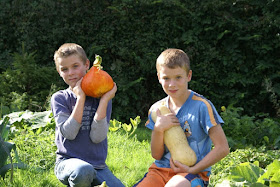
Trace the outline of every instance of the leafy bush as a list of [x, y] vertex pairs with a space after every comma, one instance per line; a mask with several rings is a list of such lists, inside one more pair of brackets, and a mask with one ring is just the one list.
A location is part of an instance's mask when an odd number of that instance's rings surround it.
[[[280, 158], [280, 151], [278, 150], [265, 150], [265, 146], [260, 148], [256, 148], [238, 149], [235, 151], [233, 151], [223, 159], [212, 167], [212, 175], [210, 179], [211, 186], [214, 186], [219, 183], [231, 176], [232, 172], [232, 168], [236, 168], [239, 165], [243, 163], [258, 163], [258, 167], [263, 168], [257, 170], [262, 170], [268, 167], [269, 167], [270, 164], [274, 162], [274, 160], [279, 160]], [[245, 177], [246, 172], [241, 176]]]
[[[280, 8], [278, 1], [265, 0], [261, 1], [252, 1], [246, 0], [238, 1], [216, 0], [200, 2], [194, 1], [167, 0], [151, 1], [144, 0], [140, 1], [128, 0], [83, 1], [79, 0], [69, 2], [64, 0], [60, 1], [44, 0], [1, 0], [0, 5], [0, 51], [0, 73], [5, 72], [7, 68], [11, 68], [12, 54], [20, 51], [22, 42], [24, 42], [27, 51], [31, 53], [35, 51], [38, 57], [35, 63], [38, 67], [49, 65], [53, 66], [53, 53], [62, 44], [66, 42], [76, 42], [84, 47], [91, 61], [96, 53], [103, 57], [104, 70], [108, 71], [118, 86], [118, 91], [113, 103], [114, 107], [113, 118], [124, 121], [131, 117], [139, 115], [144, 119], [151, 104], [165, 95], [157, 81], [155, 66], [155, 60], [162, 50], [171, 47], [181, 48], [189, 54], [193, 71], [193, 79], [190, 83], [190, 88], [206, 96], [218, 107], [233, 104], [244, 108], [247, 115], [252, 116], [259, 112], [269, 113], [272, 117], [280, 115], [279, 108], [280, 85], [279, 74], [280, 44], [279, 39], [280, 17], [278, 16]], [[58, 83], [59, 81], [47, 78], [47, 73], [41, 72], [37, 80], [39, 84], [31, 85], [33, 93], [21, 88], [26, 76], [33, 79], [32, 72], [28, 71], [30, 73], [21, 75], [22, 80], [15, 80], [19, 77], [10, 78], [12, 85], [4, 85], [5, 80], [1, 79], [1, 98], [7, 98], [7, 103], [15, 101], [8, 95], [12, 92], [11, 86], [18, 87], [15, 93], [14, 98], [26, 92], [26, 95], [22, 96], [21, 109], [38, 110], [44, 103], [51, 87], [50, 83]], [[49, 72], [53, 77], [57, 76]], [[11, 105], [5, 103], [6, 107]]]
[[221, 115], [224, 120], [225, 124], [223, 128], [228, 139], [230, 147], [234, 150], [239, 148], [243, 148], [252, 146], [256, 147], [260, 147], [264, 145], [269, 149], [280, 149], [280, 134], [279, 136], [280, 128], [280, 121], [275, 119], [270, 118], [265, 114], [257, 114], [253, 116], [244, 115], [244, 109], [241, 107], [235, 107], [231, 105], [226, 108], [224, 106]]
[[36, 56], [35, 52], [31, 53], [27, 53], [23, 45], [21, 53], [14, 53], [13, 58], [12, 66], [4, 71], [0, 76], [0, 88], [1, 86], [0, 94], [1, 110], [4, 105], [7, 109], [1, 114], [3, 115], [11, 112], [18, 111], [26, 110], [39, 111], [43, 111], [49, 109], [49, 104], [48, 100], [50, 96], [57, 87], [53, 85], [57, 77], [57, 74], [54, 67], [50, 68], [46, 66], [39, 65], [36, 60]]
[[266, 167], [266, 170], [259, 167], [258, 166], [258, 162], [254, 162], [253, 164], [248, 162], [239, 164], [236, 166], [231, 168], [230, 171], [230, 175], [229, 175], [220, 183], [215, 186], [218, 187], [227, 187], [244, 186], [253, 187], [257, 186], [262, 187], [270, 186], [271, 187], [275, 187], [280, 185], [280, 161], [278, 160], [274, 160], [271, 164]]

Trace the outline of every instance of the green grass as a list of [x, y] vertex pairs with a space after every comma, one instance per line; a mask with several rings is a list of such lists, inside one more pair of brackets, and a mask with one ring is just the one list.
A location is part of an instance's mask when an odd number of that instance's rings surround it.
[[[19, 169], [15, 169], [13, 175], [13, 182], [10, 181], [10, 172], [8, 172], [4, 179], [0, 178], [0, 186], [23, 187], [55, 187], [64, 186], [56, 178], [54, 174], [55, 153], [56, 147], [54, 143], [54, 130], [50, 129], [37, 134], [32, 131], [28, 131], [24, 129], [13, 134], [13, 137], [11, 137], [11, 141], [17, 145], [17, 149], [20, 159], [32, 168], [23, 170]], [[127, 186], [133, 186], [138, 180], [142, 178], [153, 161], [150, 152], [150, 130], [143, 128], [138, 128], [137, 133], [130, 137], [123, 131], [109, 132], [108, 137], [109, 146], [108, 151], [107, 164], [114, 174]]]
[[[54, 143], [54, 130], [50, 129], [43, 131], [39, 131], [35, 132], [22, 129], [17, 132], [12, 133], [11, 141], [17, 145], [17, 149], [19, 156], [22, 161], [30, 166], [30, 168], [25, 170], [17, 169], [14, 170], [13, 178], [13, 182], [10, 181], [10, 171], [6, 174], [5, 178], [0, 178], [0, 187], [64, 187], [56, 178], [54, 174], [55, 151], [56, 147]], [[151, 131], [145, 128], [138, 128], [133, 136], [128, 137], [125, 131], [121, 130], [114, 132], [108, 132], [108, 138], [109, 146], [108, 151], [107, 164], [114, 174], [123, 182], [126, 187], [130, 187], [143, 177], [154, 160], [151, 156], [150, 149], [150, 141]], [[229, 168], [243, 162], [251, 162], [258, 161], [263, 168], [275, 159], [280, 159], [280, 150], [266, 150], [263, 148], [248, 148], [250, 149], [238, 150], [232, 152], [225, 158], [212, 167], [212, 175], [210, 179], [210, 187], [212, 187], [229, 173]]]

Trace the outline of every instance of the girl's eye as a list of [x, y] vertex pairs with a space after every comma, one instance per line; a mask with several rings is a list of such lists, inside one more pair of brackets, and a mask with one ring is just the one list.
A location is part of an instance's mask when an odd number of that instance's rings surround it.
[[177, 76], [176, 79], [181, 79], [181, 76]]
[[169, 78], [167, 77], [163, 77], [164, 80], [169, 80]]
[[67, 68], [64, 68], [60, 70], [63, 72], [67, 71]]

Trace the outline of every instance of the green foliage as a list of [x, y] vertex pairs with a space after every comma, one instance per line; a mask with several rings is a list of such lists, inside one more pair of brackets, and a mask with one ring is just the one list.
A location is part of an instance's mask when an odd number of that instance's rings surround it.
[[249, 146], [260, 147], [264, 145], [269, 149], [280, 149], [280, 134], [279, 136], [280, 128], [280, 121], [275, 119], [270, 118], [265, 114], [256, 114], [256, 116], [252, 116], [244, 115], [244, 109], [241, 107], [235, 107], [231, 105], [226, 108], [223, 106], [221, 115], [225, 123], [223, 128], [228, 139], [229, 144], [232, 149], [244, 148]]
[[[255, 182], [259, 179], [264, 179], [260, 174], [264, 174], [264, 176], [267, 176], [266, 172], [272, 169], [268, 169], [270, 164], [280, 159], [280, 150], [267, 150], [263, 147], [261, 148], [256, 148], [238, 149], [235, 151], [233, 151], [227, 156], [219, 162], [215, 164], [212, 168], [212, 175], [210, 181], [211, 186], [216, 186], [214, 185], [223, 183], [222, 186], [228, 186], [231, 180], [237, 182], [244, 182], [243, 178], [249, 181], [253, 179], [253, 177], [248, 177], [252, 179], [248, 180], [245, 177], [249, 174], [255, 173], [255, 174], [259, 173], [255, 178], [257, 179], [251, 182]], [[267, 179], [272, 177], [272, 175], [267, 178]], [[246, 169], [242, 169], [243, 166]], [[255, 166], [251, 164], [257, 165]]]
[[110, 125], [109, 130], [113, 132], [114, 132], [120, 129], [123, 129], [126, 133], [128, 137], [132, 136], [135, 132], [138, 126], [141, 122], [140, 116], [138, 116], [134, 119], [130, 118], [130, 124], [123, 123], [119, 121], [115, 120], [117, 119], [110, 120]]
[[280, 171], [280, 161], [278, 160], [274, 160], [273, 163], [269, 164], [266, 168], [267, 169], [263, 169], [258, 166], [258, 162], [255, 162], [254, 164], [247, 162], [239, 164], [235, 166], [230, 169], [230, 174], [220, 183], [215, 186], [219, 187], [225, 187], [229, 186], [233, 187], [237, 186], [260, 187], [267, 187], [265, 186], [275, 187], [280, 185], [280, 177], [279, 179]]
[[[0, 173], [1, 177], [5, 177], [5, 176], [9, 170], [11, 170], [10, 179], [11, 183], [13, 180], [13, 169], [16, 168], [24, 169], [28, 167], [27, 165], [26, 165], [19, 159], [15, 144], [7, 141], [9, 136], [10, 128], [9, 117], [6, 117], [2, 120], [0, 120], [0, 165]], [[11, 155], [13, 149], [14, 152], [16, 161], [18, 162], [14, 164], [13, 159]], [[8, 161], [8, 157], [10, 162], [11, 163], [6, 162]]]
[[[251, 116], [261, 112], [268, 113], [272, 116], [279, 116], [280, 78], [279, 34], [280, 22], [279, 14], [280, 6], [278, 2], [269, 0], [259, 1], [244, 0], [240, 1], [214, 0], [201, 2], [197, 1], [164, 0], [154, 1], [115, 0], [93, 1], [84, 1], [78, 0], [65, 3], [67, 1], [37, 0], [1, 0], [0, 5], [0, 50], [1, 76], [8, 68], [12, 69], [12, 54], [21, 50], [21, 44], [24, 43], [26, 50], [32, 54], [35, 50], [37, 58], [36, 62], [37, 68], [46, 65], [51, 65], [54, 72], [53, 55], [55, 50], [62, 44], [66, 42], [74, 42], [83, 46], [88, 54], [88, 58], [93, 61], [95, 53], [102, 56], [104, 69], [111, 75], [118, 86], [118, 91], [113, 103], [114, 107], [113, 118], [124, 121], [130, 117], [140, 115], [142, 119], [146, 118], [149, 107], [156, 101], [165, 96], [157, 80], [155, 65], [155, 61], [160, 52], [169, 47], [181, 48], [189, 54], [193, 71], [193, 77], [190, 83], [190, 88], [210, 99], [218, 107], [233, 104], [244, 108], [247, 115]], [[6, 80], [1, 79], [1, 88], [0, 95], [1, 99], [6, 98], [4, 106], [9, 106], [17, 98], [21, 99], [15, 103], [23, 110], [40, 110], [40, 106], [44, 106], [52, 82], [61, 88], [61, 83], [54, 79], [54, 73], [40, 73], [38, 84], [27, 82], [25, 88], [32, 86], [29, 90], [23, 90], [23, 82], [28, 76], [33, 80], [33, 71], [19, 77], [9, 78], [12, 82], [7, 85], [3, 84]], [[18, 90], [11, 90], [12, 85]], [[9, 93], [16, 92], [13, 97]]]
[[35, 52], [31, 53], [27, 53], [23, 45], [21, 53], [14, 53], [13, 58], [12, 66], [4, 71], [0, 76], [0, 85], [2, 89], [0, 91], [0, 98], [2, 105], [7, 108], [4, 114], [16, 111], [26, 110], [27, 109], [35, 111], [40, 111], [45, 110], [49, 108], [48, 97], [54, 90], [53, 82], [55, 81], [56, 74], [55, 68], [50, 68], [46, 66], [39, 65], [36, 61], [36, 57]]

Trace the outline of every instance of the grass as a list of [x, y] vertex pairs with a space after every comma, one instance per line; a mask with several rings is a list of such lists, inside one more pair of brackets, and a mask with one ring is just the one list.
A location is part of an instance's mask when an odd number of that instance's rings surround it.
[[[60, 187], [64, 186], [56, 178], [54, 174], [55, 153], [56, 147], [54, 143], [54, 130], [50, 129], [39, 133], [22, 129], [21, 131], [15, 132], [11, 138], [11, 141], [17, 145], [17, 149], [19, 156], [22, 161], [30, 166], [30, 169], [23, 170], [19, 169], [14, 170], [13, 177], [13, 182], [10, 181], [10, 172], [8, 172], [4, 179], [0, 177], [0, 186], [15, 187]], [[111, 132], [108, 133], [108, 138], [109, 146], [108, 151], [107, 164], [114, 174], [128, 187], [133, 186], [136, 182], [142, 178], [153, 161], [150, 152], [150, 133], [148, 129], [142, 128], [138, 128], [137, 133], [130, 137], [123, 131]]]
[[[16, 144], [18, 153], [20, 158], [24, 163], [28, 164], [30, 168], [25, 170], [17, 169], [14, 170], [13, 178], [13, 182], [10, 181], [10, 172], [8, 172], [4, 178], [0, 178], [0, 187], [63, 187], [64, 185], [57, 180], [54, 174], [55, 153], [56, 147], [54, 143], [54, 130], [50, 129], [42, 131], [33, 131], [22, 129], [12, 133], [10, 140]], [[125, 131], [121, 130], [116, 132], [108, 132], [108, 138], [109, 146], [108, 151], [107, 164], [114, 174], [123, 182], [126, 187], [130, 187], [132, 186], [143, 177], [154, 160], [151, 156], [150, 149], [150, 141], [151, 131], [145, 128], [138, 127], [135, 134], [129, 138]], [[217, 182], [225, 177], [229, 173], [229, 168], [242, 162], [250, 162], [259, 161], [263, 168], [275, 159], [280, 159], [280, 150], [274, 150], [268, 151], [261, 148], [250, 148], [242, 150], [241, 149], [230, 153], [226, 158], [215, 164], [212, 168], [213, 173], [210, 179], [210, 183], [209, 187], [213, 187]]]

